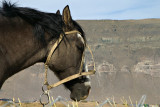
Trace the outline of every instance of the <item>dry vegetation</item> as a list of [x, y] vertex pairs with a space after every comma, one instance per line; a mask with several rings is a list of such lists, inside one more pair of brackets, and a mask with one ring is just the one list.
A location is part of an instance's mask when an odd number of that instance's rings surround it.
[[[144, 104], [146, 96], [144, 94], [138, 103], [137, 100], [133, 105], [133, 103], [129, 95], [129, 101], [127, 101], [124, 97], [120, 98], [122, 103], [123, 104], [117, 104], [114, 100], [114, 96], [111, 100], [107, 98], [105, 101], [100, 103], [95, 101], [81, 101], [79, 102], [75, 101], [77, 102], [69, 101], [60, 101], [62, 100], [55, 102], [55, 99], [54, 101], [53, 96], [47, 105], [47, 107], [142, 107], [143, 104], [143, 107], [148, 107], [152, 105]], [[16, 102], [14, 98], [13, 99], [12, 101], [0, 101], [0, 107], [2, 106], [3, 107], [13, 107], [11, 106], [18, 107], [43, 107], [43, 106], [40, 102], [36, 101], [38, 102], [31, 102], [27, 103], [21, 102], [19, 98], [18, 99]], [[154, 107], [158, 107], [158, 105], [154, 105]]]
[[[72, 102], [72, 107], [98, 107], [99, 104], [96, 102], [82, 102], [78, 103], [76, 102]], [[36, 102], [37, 103], [20, 103], [22, 104], [17, 103], [18, 105], [22, 105], [19, 107], [43, 107], [40, 103]], [[110, 105], [112, 104], [105, 104], [101, 107], [128, 107], [128, 105], [123, 105], [117, 104], [113, 105], [115, 104]], [[56, 104], [51, 107], [67, 107], [65, 105], [59, 102], [56, 103]], [[1, 106], [7, 103], [8, 102], [0, 102], [0, 104]], [[11, 107], [9, 106], [14, 105], [12, 104], [5, 107]]]

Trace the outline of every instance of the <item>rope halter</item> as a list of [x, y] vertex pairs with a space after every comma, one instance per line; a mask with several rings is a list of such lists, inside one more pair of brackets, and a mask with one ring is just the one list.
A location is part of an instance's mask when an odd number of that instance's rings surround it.
[[[84, 60], [84, 53], [83, 51], [81, 63], [79, 71], [79, 73], [73, 75], [61, 80], [58, 82], [51, 85], [49, 85], [47, 78], [48, 65], [51, 59], [52, 55], [63, 39], [64, 35], [64, 34], [61, 33], [59, 38], [58, 39], [52, 47], [48, 55], [47, 59], [45, 63], [45, 76], [44, 85], [47, 85], [47, 89], [49, 90], [62, 84], [72, 80], [80, 77], [83, 76], [95, 74], [96, 70], [95, 69], [95, 64], [92, 51], [91, 50], [87, 44], [86, 45], [89, 50], [90, 53], [92, 57], [92, 59], [94, 63], [94, 69], [92, 70], [87, 71], [89, 72], [82, 72]], [[65, 32], [65, 36], [66, 35], [77, 33], [82, 34], [78, 31], [74, 30], [73, 31]]]

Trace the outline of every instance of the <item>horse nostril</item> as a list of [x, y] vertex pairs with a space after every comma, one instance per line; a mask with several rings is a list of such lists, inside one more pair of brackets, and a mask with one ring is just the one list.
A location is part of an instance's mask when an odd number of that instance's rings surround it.
[[88, 87], [88, 95], [90, 93], [91, 89], [91, 87]]

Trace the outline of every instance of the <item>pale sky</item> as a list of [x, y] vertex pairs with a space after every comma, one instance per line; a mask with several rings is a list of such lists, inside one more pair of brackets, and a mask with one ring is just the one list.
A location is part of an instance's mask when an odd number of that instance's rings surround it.
[[116, 20], [137, 19], [156, 18], [160, 18], [160, 0], [9, 0], [13, 3], [15, 3], [16, 2], [18, 6], [35, 8], [36, 9], [46, 12], [50, 12], [54, 13], [59, 9], [61, 12], [62, 13], [63, 8], [67, 5], [69, 5], [73, 19], [77, 20], [81, 20], [85, 19], [96, 20], [107, 19]]

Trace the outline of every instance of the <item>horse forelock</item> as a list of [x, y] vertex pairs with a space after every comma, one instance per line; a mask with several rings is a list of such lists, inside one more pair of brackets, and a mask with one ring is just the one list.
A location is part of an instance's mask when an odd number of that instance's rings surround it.
[[74, 26], [76, 29], [77, 30], [81, 33], [82, 38], [83, 38], [85, 43], [86, 43], [86, 39], [85, 34], [81, 26], [75, 21], [73, 21]]

